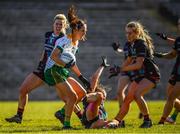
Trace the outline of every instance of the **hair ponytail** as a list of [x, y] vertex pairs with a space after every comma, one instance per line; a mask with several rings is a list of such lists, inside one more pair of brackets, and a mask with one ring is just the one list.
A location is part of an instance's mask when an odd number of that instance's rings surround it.
[[70, 24], [70, 28], [73, 30], [74, 29], [80, 29], [85, 23], [83, 20], [79, 19], [77, 15], [77, 11], [74, 5], [73, 5], [69, 8], [68, 15], [68, 20]]

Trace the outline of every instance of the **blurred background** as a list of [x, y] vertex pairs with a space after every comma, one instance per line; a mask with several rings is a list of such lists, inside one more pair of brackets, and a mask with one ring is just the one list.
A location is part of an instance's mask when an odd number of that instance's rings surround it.
[[[87, 20], [88, 27], [87, 38], [86, 42], [80, 42], [80, 50], [77, 56], [77, 63], [81, 71], [86, 77], [90, 77], [95, 71], [101, 62], [101, 55], [108, 56], [108, 60], [112, 65], [121, 63], [123, 59], [123, 54], [118, 54], [114, 52], [110, 44], [115, 41], [119, 41], [122, 47], [126, 40], [124, 30], [126, 23], [133, 20], [137, 20], [141, 22], [150, 33], [154, 41], [155, 49], [158, 51], [166, 52], [172, 48], [168, 43], [158, 38], [154, 33], [158, 32], [162, 32], [173, 38], [178, 37], [177, 26], [177, 21], [180, 16], [180, 0], [0, 0], [0, 79], [0, 101], [13, 100], [18, 100], [19, 86], [23, 82], [24, 78], [36, 68], [44, 45], [44, 33], [47, 31], [51, 31], [54, 16], [59, 13], [63, 13], [67, 15], [68, 8], [73, 4], [78, 8], [78, 15], [82, 18]], [[161, 81], [156, 88], [146, 95], [146, 99], [155, 100], [165, 99], [166, 89], [167, 82], [173, 66], [174, 60], [155, 59], [160, 69], [162, 78]], [[31, 92], [29, 96], [30, 100], [57, 100], [59, 99], [54, 88], [45, 85]], [[112, 99], [116, 98], [116, 92], [118, 76], [108, 80], [108, 69], [106, 69], [101, 78], [101, 84], [108, 86], [108, 99]], [[78, 78], [72, 74], [76, 79]]]

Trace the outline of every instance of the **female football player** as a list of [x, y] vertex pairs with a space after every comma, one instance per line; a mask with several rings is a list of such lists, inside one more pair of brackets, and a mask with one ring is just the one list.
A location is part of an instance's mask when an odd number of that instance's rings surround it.
[[[177, 116], [178, 111], [180, 111], [180, 101], [176, 98], [180, 97], [180, 66], [180, 60], [179, 51], [180, 37], [177, 37], [174, 44], [173, 49], [168, 53], [161, 54], [161, 56], [159, 57], [165, 58], [169, 58], [169, 59], [177, 57], [176, 60], [176, 62], [173, 68], [169, 81], [167, 88], [167, 99], [162, 116], [159, 122], [159, 124], [164, 124], [164, 123], [172, 110], [173, 106], [177, 109], [176, 110], [174, 114], [175, 115], [171, 117], [175, 120]], [[180, 30], [180, 18], [178, 21], [178, 30]], [[173, 124], [173, 121], [172, 122]]]
[[155, 64], [152, 58], [153, 58], [153, 47], [152, 40], [148, 33], [144, 28], [141, 23], [140, 23], [136, 21], [132, 21], [134, 22], [129, 22], [126, 26], [125, 31], [126, 29], [127, 42], [129, 46], [130, 53], [127, 58], [123, 63], [122, 67], [121, 68], [116, 66], [110, 69], [110, 73], [112, 74], [123, 71], [130, 71], [131, 73], [131, 79], [132, 81], [128, 89], [128, 93], [124, 100], [120, 110], [113, 121], [109, 123], [108, 123], [107, 127], [121, 127], [122, 121], [125, 116], [128, 112], [129, 110], [130, 104], [134, 99], [138, 105], [139, 108], [144, 117], [144, 121], [142, 125], [139, 127], [144, 128], [148, 128], [152, 126], [152, 122], [149, 116], [149, 111], [145, 100], [143, 96], [150, 90], [154, 87], [159, 80], [160, 75], [159, 72], [158, 68]]
[[103, 62], [93, 75], [92, 75], [90, 83], [90, 87], [89, 91], [90, 91], [83, 100], [83, 104], [84, 108], [83, 114], [82, 121], [86, 129], [87, 128], [101, 128], [105, 126], [108, 123], [107, 118], [107, 114], [104, 107], [104, 102], [106, 98], [106, 91], [105, 91], [103, 86], [99, 84], [99, 80], [103, 70], [104, 70], [104, 68], [109, 66], [109, 64], [107, 64], [107, 59], [104, 57], [102, 57]]
[[[129, 71], [123, 71], [125, 72], [121, 72], [118, 80], [117, 93], [117, 97], [119, 104], [119, 108], [121, 108], [121, 106], [125, 97], [125, 92], [128, 88], [129, 84], [130, 86], [131, 80], [131, 72]], [[123, 48], [123, 50], [122, 52], [122, 48], [121, 50], [120, 47], [119, 49], [120, 45], [119, 43], [115, 43], [115, 41], [112, 45], [113, 49], [117, 52], [119, 53], [124, 52], [122, 53], [124, 53], [124, 60], [127, 59], [128, 55], [130, 55], [129, 48], [129, 47], [128, 43], [125, 44]], [[114, 77], [112, 76], [117, 76], [118, 74], [118, 73], [117, 74], [113, 74], [108, 78]], [[139, 113], [139, 118], [141, 119], [142, 117], [142, 113]]]
[[6, 121], [11, 122], [21, 123], [25, 106], [27, 102], [28, 98], [28, 93], [40, 86], [42, 86], [44, 83], [44, 70], [46, 62], [52, 51], [54, 47], [55, 41], [59, 38], [63, 37], [66, 33], [66, 29], [68, 28], [68, 23], [66, 18], [64, 14], [57, 14], [54, 18], [53, 27], [53, 31], [45, 33], [45, 40], [44, 49], [38, 66], [37, 69], [28, 75], [23, 82], [20, 87], [19, 96], [18, 106], [17, 110], [17, 114], [10, 118], [6, 118]]
[[[79, 100], [79, 98], [77, 95], [74, 87], [77, 86], [77, 85], [74, 86], [74, 83], [71, 83], [67, 80], [69, 76], [69, 72], [68, 68], [75, 72], [75, 73], [83, 83], [85, 86], [89, 87], [89, 83], [88, 82], [81, 74], [76, 64], [73, 59], [68, 63], [63, 62], [60, 58], [61, 54], [67, 52], [69, 52], [75, 55], [77, 53], [79, 41], [85, 39], [86, 32], [87, 30], [87, 26], [85, 22], [83, 20], [79, 19], [76, 13], [74, 6], [73, 5], [69, 10], [68, 15], [68, 20], [70, 24], [70, 27], [72, 30], [71, 34], [68, 35], [61, 38], [56, 41], [54, 50], [53, 51], [47, 62], [45, 69], [45, 73], [44, 74], [46, 83], [50, 85], [51, 86], [55, 86], [57, 90], [58, 89], [59, 89], [59, 93], [64, 101], [65, 105], [63, 110], [65, 115], [65, 118], [63, 122], [63, 128], [65, 129], [69, 129], [71, 128], [70, 124], [70, 120], [73, 109], [74, 111], [74, 106], [76, 105]], [[81, 86], [81, 88], [84, 95], [84, 91]], [[76, 89], [79, 90], [79, 88]]]

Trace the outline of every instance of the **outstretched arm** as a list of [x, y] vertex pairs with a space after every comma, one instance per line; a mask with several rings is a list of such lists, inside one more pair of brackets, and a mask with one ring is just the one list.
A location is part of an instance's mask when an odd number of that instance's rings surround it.
[[101, 65], [92, 76], [91, 79], [90, 83], [91, 85], [91, 91], [94, 92], [98, 84], [99, 79], [104, 69], [103, 65], [102, 67]]
[[167, 38], [167, 42], [171, 45], [173, 45], [175, 43], [175, 39], [168, 37]]
[[105, 67], [111, 66], [107, 63], [107, 58], [106, 57], [102, 57], [102, 64], [100, 66], [92, 76], [91, 79], [91, 91], [94, 92], [98, 84], [99, 80], [100, 77]]
[[177, 54], [176, 50], [173, 49], [173, 50], [167, 53], [156, 52], [155, 51], [154, 56], [158, 58], [171, 59], [175, 58]]
[[115, 52], [122, 53], [123, 51], [120, 47], [119, 49], [120, 45], [120, 44], [116, 42], [113, 42], [111, 45]]
[[167, 36], [166, 34], [162, 33], [156, 33], [156, 35], [162, 39], [167, 41], [170, 45], [173, 45], [175, 43], [175, 39]]

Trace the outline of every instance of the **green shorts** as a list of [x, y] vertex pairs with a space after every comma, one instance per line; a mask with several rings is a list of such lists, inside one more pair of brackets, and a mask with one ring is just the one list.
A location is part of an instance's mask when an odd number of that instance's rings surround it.
[[66, 69], [62, 67], [60, 67], [56, 65], [53, 66], [45, 71], [44, 75], [45, 81], [48, 85], [53, 86], [57, 84], [58, 83], [64, 82], [69, 76], [69, 71]]

